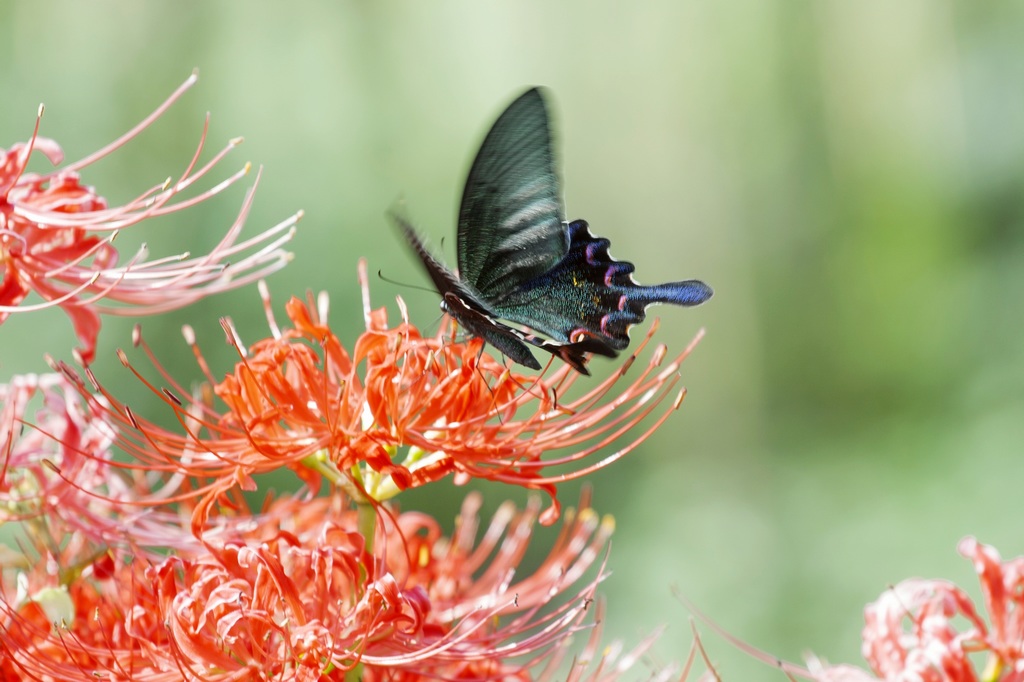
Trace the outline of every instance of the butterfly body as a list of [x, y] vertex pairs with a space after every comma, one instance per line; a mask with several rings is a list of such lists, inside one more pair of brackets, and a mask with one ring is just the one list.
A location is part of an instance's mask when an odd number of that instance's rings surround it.
[[[529, 346], [553, 353], [582, 374], [588, 374], [585, 365], [589, 353], [613, 357], [629, 345], [628, 328], [644, 319], [646, 307], [657, 302], [691, 306], [707, 300], [713, 291], [699, 279], [643, 287], [632, 280], [633, 263], [613, 259], [608, 252], [609, 240], [592, 235], [586, 220], [564, 221], [555, 170], [547, 109], [540, 91], [534, 87], [515, 100], [496, 121], [481, 146], [469, 174], [460, 207], [457, 246], [459, 269], [457, 276], [432, 255], [414, 229], [399, 216], [395, 219], [443, 298], [440, 306], [471, 334], [480, 337], [517, 363], [536, 369], [541, 368]], [[526, 329], [510, 326], [501, 319], [521, 325]]]

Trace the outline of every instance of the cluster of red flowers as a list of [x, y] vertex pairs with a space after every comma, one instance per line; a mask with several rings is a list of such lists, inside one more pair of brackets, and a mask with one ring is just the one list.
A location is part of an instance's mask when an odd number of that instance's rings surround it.
[[[57, 305], [69, 314], [81, 344], [75, 365], [51, 360], [53, 374], [16, 377], [0, 388], [0, 520], [19, 527], [18, 549], [0, 548], [0, 678], [7, 680], [195, 680], [616, 679], [640, 659], [654, 637], [629, 650], [601, 645], [598, 586], [604, 578], [612, 522], [593, 511], [586, 493], [575, 508], [561, 508], [557, 485], [616, 461], [648, 436], [682, 401], [677, 372], [690, 347], [672, 359], [658, 346], [646, 367], [633, 368], [635, 353], [619, 371], [586, 391], [567, 391], [579, 376], [565, 366], [532, 376], [518, 374], [482, 350], [480, 341], [458, 342], [446, 331], [424, 338], [403, 313], [400, 323], [390, 328], [384, 310], [371, 307], [365, 265], [360, 264], [365, 330], [348, 351], [327, 323], [327, 298], [288, 301], [286, 324], [276, 322], [265, 286], [260, 288], [271, 333], [248, 346], [230, 320], [221, 321], [239, 356], [234, 369], [218, 382], [188, 328], [183, 333], [207, 381], [192, 392], [166, 373], [137, 331], [134, 341], [150, 359], [147, 371], [119, 353], [126, 367], [161, 399], [168, 409], [160, 416], [137, 414], [88, 369], [103, 314], [153, 314], [259, 278], [288, 262], [282, 247], [300, 214], [246, 241], [237, 240], [253, 196], [250, 189], [237, 219], [214, 250], [206, 256], [148, 259], [143, 251], [122, 262], [112, 242], [118, 231], [212, 197], [244, 175], [247, 167], [188, 200], [177, 196], [211, 171], [235, 142], [201, 165], [205, 127], [195, 157], [178, 179], [149, 188], [123, 206], [113, 208], [77, 174], [148, 126], [196, 80], [192, 77], [137, 128], [91, 157], [42, 176], [25, 172], [33, 149], [60, 163], [58, 145], [39, 136], [0, 155], [0, 324], [14, 314]], [[431, 516], [394, 506], [400, 491], [445, 479], [498, 481], [541, 491], [522, 510], [508, 502], [483, 521], [479, 493], [468, 494], [450, 536]], [[265, 497], [257, 510], [244, 494], [259, 490], [261, 474], [288, 469], [301, 480], [299, 492]], [[559, 524], [560, 533], [537, 568], [522, 568], [537, 524]], [[683, 668], [652, 673], [653, 680], [689, 674], [694, 652]], [[169, 413], [177, 417], [177, 429], [161, 427]], [[30, 291], [43, 298], [40, 305], [24, 304]], [[156, 372], [162, 387], [145, 378]]]

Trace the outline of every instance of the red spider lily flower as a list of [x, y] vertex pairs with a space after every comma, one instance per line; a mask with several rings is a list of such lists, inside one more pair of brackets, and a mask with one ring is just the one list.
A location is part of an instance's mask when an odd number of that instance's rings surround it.
[[[6, 569], [0, 576], [0, 671], [4, 680], [93, 680], [102, 677], [154, 680], [345, 680], [354, 675], [366, 680], [444, 679], [525, 680], [564, 656], [571, 634], [589, 626], [594, 588], [605, 577], [601, 562], [613, 524], [601, 520], [584, 499], [578, 512], [567, 513], [561, 533], [541, 565], [531, 575], [518, 574], [541, 509], [536, 499], [522, 511], [503, 505], [478, 540], [480, 496], [468, 496], [453, 536], [445, 537], [434, 520], [418, 512], [382, 517], [373, 551], [355, 529], [356, 517], [332, 499], [279, 498], [262, 513], [222, 523], [197, 553], [179, 552], [170, 557], [110, 551], [97, 560], [78, 534], [70, 543], [37, 542], [43, 560]], [[615, 668], [621, 675], [632, 662], [619, 660]], [[85, 567], [75, 571], [56, 571], [71, 564]], [[610, 679], [606, 673], [576, 679]], [[606, 653], [601, 660], [617, 662]]]
[[[68, 493], [74, 493], [54, 471], [55, 466], [64, 469], [67, 475], [89, 486], [105, 478], [101, 463], [114, 441], [114, 429], [102, 413], [97, 414], [85, 407], [74, 387], [60, 374], [15, 376], [9, 384], [0, 385], [0, 520], [6, 521], [27, 519], [70, 510], [73, 519], [79, 513], [78, 504], [68, 499]], [[26, 414], [35, 402], [41, 402], [32, 419]], [[76, 458], [73, 453], [88, 452], [93, 456]], [[34, 427], [25, 427], [31, 421]]]
[[[968, 536], [959, 543], [958, 550], [966, 558], [972, 561], [980, 579], [988, 623], [983, 619], [967, 592], [949, 581], [933, 579], [908, 579], [891, 588], [865, 609], [862, 652], [870, 667], [870, 672], [849, 664], [832, 665], [812, 657], [806, 667], [783, 661], [731, 635], [690, 605], [700, 618], [740, 649], [769, 665], [779, 668], [790, 679], [803, 678], [826, 682], [1024, 682], [1024, 556], [1003, 562], [994, 548]], [[979, 661], [985, 667], [978, 671]]]
[[[982, 618], [968, 594], [954, 584], [941, 580], [908, 579], [902, 582], [866, 608], [863, 636], [863, 653], [874, 674], [848, 665], [828, 666], [813, 660], [809, 672], [814, 679], [829, 682], [864, 682], [918, 680], [922, 682], [1019, 682], [1024, 679], [1024, 557], [1002, 562], [997, 551], [969, 537], [961, 541], [958, 548], [961, 554], [972, 561], [980, 579], [989, 624]], [[977, 655], [985, 654], [983, 671], [976, 669]]]
[[[81, 183], [78, 171], [117, 150], [150, 125], [198, 80], [194, 73], [156, 110], [128, 133], [90, 156], [49, 173], [39, 174], [25, 172], [31, 152], [39, 151], [56, 166], [64, 159], [57, 142], [38, 136], [39, 118], [30, 141], [0, 151], [0, 264], [4, 270], [0, 282], [0, 324], [14, 313], [59, 306], [69, 315], [82, 348], [77, 351], [85, 363], [91, 362], [100, 325], [100, 314], [142, 315], [179, 308], [207, 295], [251, 283], [284, 266], [290, 255], [280, 247], [290, 239], [301, 212], [251, 239], [238, 241], [253, 199], [259, 177], [247, 194], [235, 221], [210, 253], [196, 258], [185, 254], [148, 261], [145, 245], [124, 263], [112, 243], [118, 232], [150, 218], [183, 210], [215, 195], [247, 174], [249, 165], [197, 195], [184, 198], [178, 196], [209, 174], [216, 164], [242, 140], [234, 140], [202, 166], [199, 161], [207, 137], [205, 124], [194, 156], [179, 178], [150, 187], [122, 206], [112, 207], [92, 188]], [[25, 298], [33, 291], [44, 300], [38, 305], [24, 305]], [[103, 300], [117, 302], [118, 306], [100, 305]]]
[[[16, 376], [7, 385], [0, 385], [0, 524], [19, 521], [34, 524], [58, 525], [63, 533], [71, 533], [100, 547], [121, 543], [129, 531], [134, 545], [164, 548], [195, 548], [199, 543], [191, 533], [180, 529], [180, 510], [172, 510], [156, 504], [172, 485], [156, 476], [126, 477], [122, 468], [114, 463], [115, 428], [106, 410], [96, 411], [83, 401], [75, 387], [61, 374]], [[147, 500], [146, 506], [139, 503], [140, 497]]]
[[[563, 679], [560, 666], [572, 652], [572, 633], [595, 622], [585, 647], [573, 660], [570, 680], [599, 682], [617, 679], [651, 647], [653, 635], [631, 651], [600, 645], [603, 605], [590, 603], [604, 572], [600, 563], [614, 524], [599, 518], [584, 496], [577, 512], [571, 509], [547, 557], [530, 575], [518, 575], [541, 510], [536, 498], [521, 512], [508, 503], [500, 507], [483, 533], [479, 533], [480, 494], [469, 495], [450, 538], [429, 515], [410, 512], [394, 515], [381, 506], [374, 543], [364, 541], [358, 512], [346, 510], [341, 498], [284, 497], [267, 503], [262, 513], [251, 513], [241, 500], [235, 514], [216, 516], [198, 539], [191, 534], [187, 516], [168, 503], [155, 503], [154, 476], [125, 477], [106, 458], [114, 428], [82, 403], [62, 375], [19, 377], [1, 389], [0, 446], [5, 455], [0, 501], [8, 519], [24, 519], [22, 552], [0, 551], [0, 679], [94, 679], [99, 672], [125, 679], [238, 679], [261, 670], [274, 679], [338, 679], [356, 671], [365, 679]], [[175, 477], [160, 488], [168, 499], [184, 478]], [[668, 680], [676, 668], [668, 667], [651, 679]], [[40, 401], [30, 426], [27, 407]]]
[[[216, 383], [188, 328], [185, 334], [208, 380], [227, 409], [214, 411], [208, 395], [192, 396], [153, 360], [169, 388], [150, 387], [177, 413], [185, 434], [172, 432], [141, 418], [99, 385], [89, 371], [84, 379], [67, 365], [56, 366], [78, 385], [96, 411], [108, 411], [119, 432], [119, 445], [135, 460], [126, 467], [189, 477], [197, 484], [180, 496], [199, 498], [193, 521], [198, 533], [223, 492], [254, 487], [253, 475], [290, 467], [315, 491], [324, 477], [360, 502], [385, 501], [404, 489], [454, 475], [457, 482], [484, 478], [547, 491], [554, 503], [542, 519], [547, 524], [558, 518], [556, 484], [583, 476], [620, 458], [649, 436], [680, 405], [686, 390], [675, 390], [679, 367], [698, 339], [662, 368], [667, 351], [660, 345], [649, 364], [622, 387], [635, 355], [618, 371], [574, 400], [559, 401], [580, 375], [565, 367], [533, 377], [516, 374], [483, 351], [479, 339], [458, 344], [441, 333], [425, 339], [403, 314], [402, 324], [388, 329], [385, 310], [370, 308], [365, 262], [359, 263], [366, 327], [350, 355], [326, 323], [327, 298], [322, 295], [318, 306], [294, 298], [285, 306], [292, 325], [282, 329], [273, 318], [266, 290], [262, 289], [272, 336], [245, 348], [228, 320], [222, 324], [241, 358], [232, 374]], [[627, 433], [667, 400], [667, 405], [652, 425], [636, 435]], [[622, 441], [616, 451], [591, 464], [585, 461], [604, 447]]]

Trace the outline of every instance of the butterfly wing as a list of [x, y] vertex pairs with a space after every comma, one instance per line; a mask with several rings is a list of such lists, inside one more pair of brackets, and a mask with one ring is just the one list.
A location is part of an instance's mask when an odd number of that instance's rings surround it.
[[610, 350], [619, 351], [627, 348], [629, 327], [644, 320], [647, 306], [658, 303], [668, 303], [683, 306], [694, 306], [706, 301], [713, 293], [709, 286], [697, 279], [651, 286], [638, 285], [632, 278], [633, 263], [615, 260], [608, 252], [609, 240], [592, 235], [585, 220], [577, 220], [568, 225], [570, 245], [565, 257], [547, 272], [522, 284], [489, 305], [499, 317], [522, 324], [559, 342], [570, 343], [586, 338], [605, 344]]
[[457, 242], [459, 273], [461, 278], [487, 301], [497, 300], [510, 291], [546, 273], [560, 261], [568, 249], [568, 239], [563, 221], [559, 184], [555, 169], [548, 110], [541, 91], [534, 87], [519, 97], [501, 114], [488, 133], [478, 152], [468, 175], [459, 212]]
[[524, 341], [528, 341], [522, 333], [496, 321], [495, 316], [463, 283], [428, 250], [422, 239], [409, 222], [397, 214], [392, 212], [391, 216], [418, 257], [442, 298], [442, 309], [460, 323], [470, 334], [480, 337], [516, 362], [533, 369], [540, 369], [540, 365]]

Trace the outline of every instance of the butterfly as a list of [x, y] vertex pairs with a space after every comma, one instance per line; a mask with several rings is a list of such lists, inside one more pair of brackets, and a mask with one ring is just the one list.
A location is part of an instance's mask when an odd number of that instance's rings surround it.
[[[492, 126], [479, 149], [466, 180], [458, 217], [457, 242], [458, 275], [434, 257], [412, 225], [398, 214], [393, 217], [441, 295], [441, 308], [470, 334], [483, 339], [515, 362], [534, 369], [541, 369], [530, 346], [552, 353], [586, 376], [589, 353], [614, 358], [629, 345], [628, 327], [644, 320], [646, 307], [659, 302], [694, 307], [712, 297], [712, 288], [696, 279], [651, 286], [640, 285], [632, 280], [633, 263], [613, 259], [608, 252], [610, 240], [594, 236], [585, 220], [565, 221], [554, 159], [549, 113], [542, 90], [533, 87], [510, 104]], [[511, 326], [502, 319], [522, 326]]]

